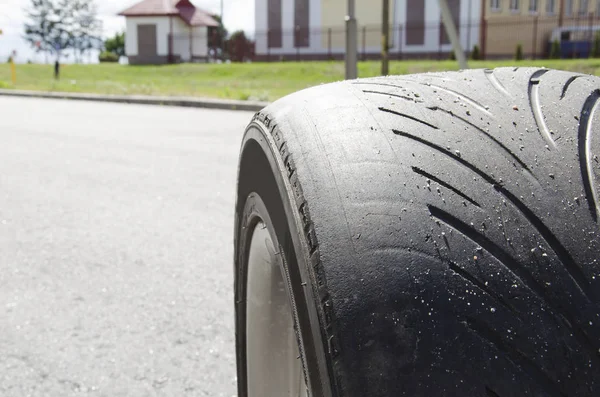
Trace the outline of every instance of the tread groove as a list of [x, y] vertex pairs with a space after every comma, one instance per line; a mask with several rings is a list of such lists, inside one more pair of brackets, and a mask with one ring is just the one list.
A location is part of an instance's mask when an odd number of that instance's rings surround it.
[[363, 90], [363, 93], [374, 94], [384, 95], [394, 97], [399, 98], [410, 101], [415, 102], [417, 101], [415, 99], [410, 97], [397, 94], [388, 93], [384, 92], [367, 90]]
[[421, 83], [432, 88], [441, 90], [446, 92], [457, 96], [464, 101], [468, 103], [474, 107], [490, 116], [493, 116], [491, 112], [484, 106], [480, 103], [473, 99], [459, 92], [446, 88], [437, 85], [425, 83]]
[[497, 78], [494, 73], [494, 70], [488, 69], [483, 72], [492, 85], [497, 90], [506, 96], [510, 98], [512, 97], [510, 94]]
[[540, 101], [539, 87], [540, 85], [540, 77], [549, 71], [545, 69], [542, 69], [535, 72], [530, 79], [528, 90], [530, 106], [531, 106], [538, 130], [544, 139], [550, 147], [555, 148], [557, 147], [556, 143], [552, 137], [552, 135], [546, 123]]
[[515, 365], [519, 367], [539, 385], [542, 387], [549, 396], [564, 397], [568, 397], [562, 391], [559, 384], [554, 381], [534, 362], [523, 354], [519, 349], [512, 346], [508, 343], [504, 341], [500, 333], [494, 330], [485, 324], [476, 321], [470, 317], [466, 317], [464, 323], [466, 327], [479, 337], [487, 341], [498, 350], [506, 354]]
[[[355, 81], [350, 84], [355, 85], [368, 85], [381, 86], [392, 87], [398, 89], [406, 89], [406, 87], [395, 84], [385, 83], [376, 81], [372, 81], [368, 82], [358, 80], [360, 81]], [[402, 82], [418, 85], [424, 84], [423, 83], [403, 77]], [[432, 78], [436, 78], [440, 79], [444, 81], [450, 81], [443, 77], [432, 75], [434, 74], [428, 74], [427, 77]]]
[[568, 79], [563, 87], [560, 98], [562, 100], [565, 96], [570, 85], [577, 79], [584, 76], [578, 75], [574, 76], [573, 76]]
[[506, 300], [496, 293], [495, 293], [483, 283], [476, 278], [468, 272], [460, 267], [454, 262], [449, 263], [449, 268], [461, 277], [477, 287], [492, 297], [507, 309], [516, 314], [517, 312]]
[[514, 153], [507, 147], [491, 135], [484, 130], [478, 126], [472, 123], [468, 120], [464, 118], [459, 116], [452, 112], [436, 106], [430, 107], [428, 109], [436, 111], [438, 110], [447, 113], [460, 120], [479, 131], [501, 148], [505, 152], [524, 169], [529, 172], [530, 171], [527, 165]]
[[389, 109], [382, 107], [377, 108], [381, 111], [403, 117], [414, 121], [427, 126], [434, 129], [438, 130], [439, 128], [436, 126], [427, 122], [415, 117]]
[[477, 207], [481, 208], [481, 205], [473, 199], [468, 196], [462, 192], [458, 189], [444, 181], [429, 173], [417, 167], [413, 166], [412, 168], [413, 172], [430, 179], [435, 182], [444, 187], [450, 190]]
[[487, 174], [462, 158], [433, 143], [426, 140], [404, 132], [393, 130], [395, 134], [408, 138], [423, 144], [453, 159], [477, 174], [489, 183], [515, 206], [546, 241], [563, 265], [575, 284], [589, 302], [591, 296], [595, 295], [591, 289], [589, 283], [580, 267], [576, 264], [574, 260], [558, 239], [532, 211], [522, 202], [502, 185]]
[[[404, 87], [398, 85], [385, 83], [375, 82], [366, 82], [357, 81], [350, 83], [353, 85], [370, 85], [379, 86], [392, 87], [398, 89], [404, 89]], [[411, 82], [410, 80], [406, 80], [404, 81]]]
[[497, 260], [535, 294], [536, 294], [541, 301], [545, 302], [554, 317], [558, 319], [564, 326], [568, 328], [583, 345], [587, 345], [590, 349], [590, 355], [597, 363], [599, 358], [597, 353], [599, 349], [583, 330], [574, 322], [572, 317], [565, 311], [553, 305], [547, 300], [542, 297], [546, 294], [541, 286], [526, 269], [522, 266], [508, 253], [496, 244], [480, 233], [457, 218], [448, 213], [443, 210], [428, 204], [429, 211], [432, 216], [445, 224], [449, 227], [457, 231], [480, 246]]
[[486, 393], [488, 397], [500, 397], [499, 395], [490, 388], [487, 385], [485, 388]]
[[502, 248], [485, 236], [459, 219], [439, 208], [428, 204], [429, 211], [432, 216], [469, 239], [489, 253], [493, 257], [508, 270], [518, 278], [521, 282], [524, 285], [537, 295], [540, 300], [546, 302], [543, 297], [545, 294], [544, 290], [531, 274], [514, 258]]
[[574, 336], [583, 344], [589, 346], [590, 350], [590, 356], [598, 363], [598, 348], [581, 328], [576, 325], [572, 317], [568, 313], [553, 305], [547, 300], [542, 297], [546, 294], [541, 286], [526, 269], [522, 266], [508, 253], [496, 244], [480, 233], [457, 218], [448, 213], [443, 210], [428, 204], [429, 211], [432, 216], [463, 235], [477, 244], [495, 258], [535, 294], [550, 308], [554, 317], [560, 320], [563, 325], [573, 332]]
[[594, 116], [600, 103], [600, 90], [596, 90], [588, 97], [581, 112], [578, 136], [578, 150], [580, 167], [586, 199], [588, 203], [590, 213], [594, 221], [598, 223], [599, 202], [598, 198], [598, 194], [595, 187], [595, 178], [592, 169], [592, 162], [591, 143], [593, 128]]

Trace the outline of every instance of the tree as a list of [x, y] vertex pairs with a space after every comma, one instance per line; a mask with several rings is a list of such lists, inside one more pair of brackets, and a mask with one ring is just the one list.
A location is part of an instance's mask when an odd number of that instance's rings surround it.
[[240, 30], [233, 33], [230, 38], [226, 42], [226, 47], [229, 54], [232, 62], [243, 62], [247, 60], [252, 59], [254, 55], [254, 42], [253, 42], [247, 38], [244, 32]]
[[71, 47], [73, 50], [77, 61], [80, 61], [85, 52], [95, 49], [101, 49], [103, 44], [100, 35], [102, 28], [101, 22], [97, 17], [97, 9], [96, 5], [93, 1], [85, 0], [63, 0], [64, 6], [69, 8], [67, 16], [70, 23], [66, 25], [72, 39]]
[[63, 37], [60, 23], [61, 17], [60, 11], [53, 0], [31, 0], [30, 8], [27, 12], [27, 16], [29, 20], [25, 25], [25, 38], [37, 52], [46, 52], [52, 54], [57, 54], [60, 50], [66, 44]]
[[93, 0], [30, 0], [30, 7], [27, 13], [28, 20], [25, 26], [25, 39], [38, 52], [44, 52], [55, 55], [58, 60], [64, 50], [72, 50], [76, 57], [93, 48], [99, 48], [101, 42], [99, 38], [101, 27]]
[[217, 21], [219, 25], [215, 27], [208, 27], [209, 47], [214, 53], [215, 57], [219, 52], [218, 50], [224, 50], [224, 45], [227, 40], [228, 36], [228, 32], [223, 23], [220, 15], [211, 15]]
[[123, 32], [121, 33], [116, 33], [114, 37], [106, 39], [104, 43], [104, 47], [106, 51], [114, 54], [120, 57], [125, 55], [125, 33]]

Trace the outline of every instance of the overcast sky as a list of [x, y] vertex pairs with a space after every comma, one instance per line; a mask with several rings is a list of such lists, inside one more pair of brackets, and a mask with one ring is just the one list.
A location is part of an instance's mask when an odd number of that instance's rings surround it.
[[[25, 18], [24, 11], [30, 4], [31, 0], [0, 0], [0, 28], [4, 33], [0, 38], [0, 63], [4, 63], [4, 59], [13, 50], [17, 50], [17, 59], [22, 62], [33, 57], [31, 50], [21, 37], [23, 33], [23, 25]], [[224, 21], [227, 28], [231, 31], [241, 29], [249, 33], [254, 32], [254, 0], [224, 0]], [[99, 16], [103, 22], [105, 37], [113, 34], [118, 31], [124, 30], [125, 25], [124, 18], [115, 15], [140, 0], [95, 0], [99, 10]], [[220, 12], [220, 0], [191, 0], [197, 7], [216, 13]]]

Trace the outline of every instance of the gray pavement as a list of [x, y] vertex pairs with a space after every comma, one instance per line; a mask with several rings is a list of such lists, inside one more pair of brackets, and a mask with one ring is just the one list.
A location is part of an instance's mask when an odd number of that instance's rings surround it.
[[132, 95], [113, 95], [82, 93], [52, 92], [22, 90], [0, 89], [0, 96], [5, 96], [37, 98], [63, 99], [88, 101], [121, 103], [144, 104], [200, 108], [249, 111], [256, 112], [268, 105], [267, 102], [224, 99], [201, 98], [195, 97]]
[[235, 378], [232, 294], [232, 228], [237, 155], [243, 128], [253, 114], [245, 112], [0, 97], [0, 396], [228, 396], [235, 395]]

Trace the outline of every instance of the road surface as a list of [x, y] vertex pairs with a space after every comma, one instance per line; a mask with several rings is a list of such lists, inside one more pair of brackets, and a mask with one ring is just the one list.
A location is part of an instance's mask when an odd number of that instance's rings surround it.
[[237, 156], [243, 128], [252, 115], [242, 112], [29, 99], [0, 98], [0, 396], [223, 396], [235, 395], [235, 373], [232, 283], [232, 245], [234, 194]]

